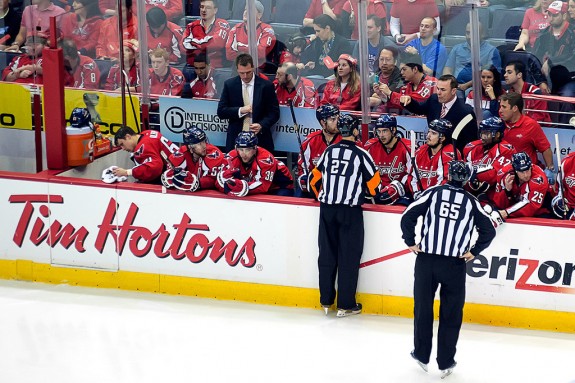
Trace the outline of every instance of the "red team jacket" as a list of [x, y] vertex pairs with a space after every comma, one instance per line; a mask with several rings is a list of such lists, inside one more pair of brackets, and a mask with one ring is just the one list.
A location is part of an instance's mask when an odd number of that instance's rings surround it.
[[412, 166], [410, 154], [411, 152], [411, 142], [407, 139], [398, 139], [395, 146], [388, 152], [385, 147], [378, 138], [372, 138], [365, 143], [365, 148], [371, 155], [380, 174], [381, 178], [380, 191], [391, 183], [392, 181], [396, 180], [402, 184], [407, 186], [409, 173], [412, 173]]
[[[415, 153], [415, 160], [416, 168], [413, 168], [412, 172], [408, 178], [408, 183], [413, 193], [422, 191], [417, 181], [415, 171], [418, 171], [424, 191], [431, 187], [445, 184], [448, 180], [448, 163], [454, 159], [454, 148], [451, 143], [441, 148], [435, 155], [431, 156], [431, 150], [426, 143], [417, 149]], [[460, 153], [457, 158], [461, 158]]]
[[[30, 58], [27, 54], [23, 54], [13, 58], [9, 65], [2, 71], [2, 80], [5, 81], [6, 77], [14, 70], [22, 67], [28, 65], [42, 65], [42, 57], [35, 59]], [[26, 78], [19, 78], [12, 82], [29, 84], [33, 83], [38, 84], [43, 84], [43, 79], [42, 75], [37, 74], [36, 76], [32, 75]]]
[[[567, 204], [570, 209], [575, 209], [575, 151], [563, 159], [561, 166], [561, 181], [563, 188], [563, 197], [567, 200]], [[571, 219], [574, 219], [573, 215]]]
[[288, 90], [285, 86], [279, 84], [277, 80], [273, 82], [278, 100], [280, 105], [288, 105], [290, 99], [295, 107], [315, 108], [315, 102], [316, 92], [315, 87], [312, 81], [304, 77], [299, 77], [294, 89], [290, 92]]
[[74, 72], [72, 73], [65, 71], [65, 86], [81, 89], [98, 89], [100, 82], [100, 72], [98, 67], [94, 60], [86, 56], [80, 55], [80, 61]]
[[193, 66], [195, 56], [201, 53], [208, 55], [210, 61], [210, 65], [214, 68], [218, 68], [223, 67], [223, 52], [226, 46], [226, 42], [231, 28], [225, 19], [216, 18], [211, 26], [206, 30], [203, 24], [202, 20], [196, 20], [186, 26], [183, 36], [183, 46], [186, 50], [187, 63]]
[[[308, 168], [306, 172], [309, 175], [316, 166], [319, 159], [329, 145], [326, 141], [322, 130], [318, 130], [308, 135], [302, 144], [302, 148]], [[298, 164], [296, 174], [297, 178], [303, 174], [304, 164], [304, 160], [300, 152], [298, 159]], [[340, 142], [342, 138], [340, 134], [337, 134], [333, 139], [330, 145]]]
[[492, 147], [485, 153], [481, 140], [476, 140], [467, 144], [464, 148], [463, 152], [464, 160], [480, 167], [483, 166], [492, 166], [492, 169], [484, 172], [478, 172], [477, 179], [481, 182], [485, 182], [493, 186], [497, 181], [497, 172], [505, 166], [511, 163], [512, 155], [517, 152], [513, 146], [505, 141], [502, 141]]
[[184, 77], [182, 73], [179, 69], [172, 67], [168, 67], [168, 72], [162, 80], [159, 76], [154, 73], [153, 69], [149, 69], [150, 87], [150, 93], [152, 94], [166, 96], [180, 96], [183, 90], [184, 85], [185, 81]]
[[348, 111], [360, 110], [361, 106], [361, 92], [359, 86], [355, 93], [351, 94], [350, 87], [346, 86], [342, 91], [335, 86], [335, 80], [331, 80], [327, 82], [324, 91], [323, 96], [319, 104], [324, 105], [329, 103], [334, 105], [338, 105], [341, 110], [350, 110]]
[[[243, 21], [231, 29], [225, 46], [226, 48], [226, 56], [228, 60], [233, 61], [238, 54], [242, 52], [248, 53], [248, 37], [246, 25]], [[257, 27], [256, 32], [258, 52], [258, 66], [264, 64], [266, 60], [266, 56], [273, 50], [276, 42], [276, 37], [273, 28], [268, 24], [262, 22]]]
[[[262, 194], [282, 188], [293, 189], [293, 179], [289, 170], [285, 164], [277, 159], [268, 151], [261, 147], [257, 147], [256, 157], [246, 169], [243, 164], [239, 155], [235, 149], [226, 154], [227, 162], [223, 169], [239, 169], [239, 175], [234, 178], [245, 180], [248, 184], [249, 190], [247, 195]], [[223, 192], [223, 188], [216, 182], [217, 189]]]
[[162, 174], [166, 169], [167, 162], [170, 155], [178, 150], [178, 147], [169, 140], [156, 131], [149, 130], [140, 133], [140, 138], [134, 150], [131, 154], [131, 158], [135, 165], [132, 169], [132, 176], [141, 182], [150, 183], [160, 183], [160, 178]]
[[[111, 67], [106, 80], [105, 89], [108, 90], [115, 90], [121, 87], [121, 77], [122, 75], [120, 65], [116, 64]], [[140, 81], [137, 60], [134, 65], [132, 65], [128, 72], [128, 86], [140, 86]]]
[[544, 200], [549, 188], [548, 181], [542, 169], [538, 166], [534, 164], [532, 167], [532, 175], [529, 181], [519, 185], [517, 176], [513, 185], [511, 192], [507, 192], [504, 186], [504, 180], [508, 173], [514, 173], [512, 164], [508, 164], [498, 171], [497, 176], [497, 182], [493, 197], [493, 201], [498, 208], [506, 210], [511, 218], [524, 217], [532, 217], [549, 212], [543, 205]]
[[193, 162], [193, 156], [186, 145], [181, 146], [174, 154], [170, 155], [169, 160], [174, 167], [184, 168], [189, 172], [197, 176], [200, 184], [199, 189], [214, 189], [215, 187], [217, 174], [221, 171], [226, 163], [223, 153], [216, 147], [210, 144], [206, 144], [207, 155], [203, 158], [199, 158], [197, 162]]
[[173, 64], [181, 62], [183, 59], [183, 53], [184, 49], [182, 44], [183, 34], [183, 29], [175, 23], [168, 22], [166, 27], [160, 34], [156, 36], [151, 32], [150, 28], [147, 28], [148, 50], [152, 50], [158, 48], [164, 48], [170, 55], [169, 62]]
[[280, 55], [279, 62], [280, 65], [286, 62], [291, 62], [295, 64], [300, 63], [301, 61], [301, 55], [297, 56], [290, 52], [287, 49], [282, 51]]
[[104, 21], [100, 16], [95, 16], [86, 20], [83, 26], [79, 26], [77, 17], [75, 13], [64, 14], [60, 23], [61, 34], [65, 37], [71, 39], [75, 42], [77, 47], [81, 54], [92, 57], [95, 57], [96, 51], [96, 46], [99, 39], [101, 23]]
[[213, 77], [213, 73], [211, 69], [205, 81], [203, 81], [198, 77], [191, 81], [190, 84], [191, 91], [194, 98], [198, 98], [217, 99], [217, 94], [216, 83]]
[[506, 123], [506, 127], [504, 135], [507, 142], [514, 146], [517, 152], [525, 151], [529, 156], [534, 164], [538, 164], [537, 152], [543, 153], [546, 150], [550, 148], [550, 144], [541, 127], [535, 120], [523, 114], [515, 124]]
[[404, 85], [396, 92], [391, 92], [390, 99], [387, 103], [388, 107], [393, 107], [403, 109], [403, 107], [400, 103], [400, 97], [403, 95], [409, 95], [412, 99], [416, 101], [421, 102], [425, 100], [431, 96], [435, 91], [437, 80], [435, 77], [424, 75], [424, 76], [416, 88], [414, 88], [414, 84], [410, 82]]

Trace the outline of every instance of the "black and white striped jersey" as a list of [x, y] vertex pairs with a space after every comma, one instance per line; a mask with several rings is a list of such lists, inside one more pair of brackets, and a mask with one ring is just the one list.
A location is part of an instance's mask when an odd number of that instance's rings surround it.
[[[351, 141], [344, 140], [327, 148], [320, 158], [312, 174], [310, 185], [320, 202], [330, 205], [336, 205], [359, 206], [363, 204], [365, 192], [374, 195], [380, 182], [380, 176], [370, 154]], [[321, 180], [321, 190], [319, 186]]]
[[[468, 192], [461, 188], [450, 184], [445, 184], [427, 190], [404, 211], [401, 221], [404, 242], [409, 246], [415, 245], [415, 228], [419, 216], [423, 216], [420, 247], [421, 251], [425, 253], [455, 257], [459, 257], [469, 251], [476, 256], [488, 247], [495, 235], [495, 230], [489, 216], [485, 213], [477, 199]], [[475, 227], [480, 235], [472, 248], [471, 246], [471, 238]]]

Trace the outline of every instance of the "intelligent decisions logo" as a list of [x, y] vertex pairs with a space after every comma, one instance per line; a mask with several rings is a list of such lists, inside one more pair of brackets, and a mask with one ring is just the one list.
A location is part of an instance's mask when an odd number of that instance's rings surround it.
[[180, 134], [187, 128], [189, 128], [193, 125], [205, 131], [220, 132], [226, 132], [227, 128], [227, 119], [221, 119], [215, 114], [209, 114], [194, 112], [187, 112], [182, 108], [178, 106], [174, 106], [167, 109], [163, 117], [165, 126], [172, 132], [176, 134]]

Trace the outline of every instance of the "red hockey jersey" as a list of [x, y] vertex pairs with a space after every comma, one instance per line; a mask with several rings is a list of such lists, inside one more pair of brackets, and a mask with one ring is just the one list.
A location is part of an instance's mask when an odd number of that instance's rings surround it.
[[[226, 44], [226, 56], [228, 60], [233, 61], [238, 54], [242, 52], [248, 53], [248, 35], [246, 25], [243, 21], [231, 29]], [[256, 37], [258, 53], [258, 66], [264, 64], [266, 60], [266, 56], [273, 50], [276, 42], [276, 37], [273, 28], [268, 24], [262, 22], [257, 26], [256, 33]]]
[[182, 45], [183, 33], [183, 29], [175, 23], [168, 22], [166, 28], [158, 35], [154, 35], [148, 27], [147, 29], [148, 49], [149, 51], [157, 48], [164, 48], [170, 55], [169, 62], [172, 64], [180, 63], [183, 59], [183, 53], [184, 49]]
[[[332, 142], [328, 144], [323, 134], [323, 130], [318, 130], [308, 135], [302, 144], [302, 150], [305, 157], [305, 162], [308, 166], [306, 173], [308, 176], [316, 166], [321, 156], [329, 145], [335, 144], [341, 141], [342, 137], [339, 133], [333, 138]], [[300, 151], [298, 158], [298, 163], [296, 175], [298, 177], [303, 174], [304, 164], [304, 159]]]
[[291, 100], [295, 108], [296, 107], [315, 108], [316, 94], [315, 86], [312, 81], [304, 77], [299, 77], [295, 86], [291, 92], [284, 86], [279, 84], [277, 80], [273, 82], [278, 100], [280, 105], [289, 105], [289, 100]]
[[567, 204], [571, 210], [575, 208], [575, 151], [563, 159], [561, 166], [561, 180], [563, 188], [563, 197], [567, 199]]
[[[21, 54], [21, 55], [14, 57], [8, 66], [3, 69], [2, 76], [2, 80], [5, 81], [7, 76], [13, 71], [19, 68], [29, 65], [42, 65], [42, 57], [37, 58], [35, 59], [31, 58], [26, 54]], [[18, 78], [12, 82], [20, 83], [31, 84], [43, 84], [43, 79], [42, 75], [38, 74], [33, 74], [28, 77], [24, 78]]]
[[206, 29], [202, 20], [196, 20], [186, 26], [183, 37], [183, 46], [186, 50], [187, 64], [193, 65], [195, 56], [201, 53], [205, 54], [209, 57], [210, 65], [214, 68], [218, 68], [223, 67], [223, 56], [226, 43], [230, 31], [230, 27], [226, 20], [222, 19], [216, 18], [212, 24]]
[[[415, 154], [415, 161], [416, 167], [413, 168], [408, 180], [409, 186], [413, 193], [422, 191], [418, 182], [415, 172], [417, 171], [421, 180], [421, 187], [425, 190], [431, 187], [447, 183], [448, 179], [448, 163], [454, 159], [454, 148], [451, 143], [443, 147], [433, 156], [430, 148], [426, 143], [418, 148]], [[461, 156], [458, 151], [458, 158], [461, 158]]]
[[[551, 122], [550, 114], [547, 112], [548, 108], [547, 101], [540, 99], [524, 99], [524, 114], [528, 116], [537, 121]], [[524, 82], [521, 92], [522, 95], [530, 94], [542, 95], [540, 88], [535, 85], [531, 84], [527, 82]], [[506, 92], [513, 92], [513, 89], [511, 89]]]
[[179, 69], [172, 67], [168, 67], [168, 73], [162, 79], [154, 73], [153, 69], [149, 69], [150, 93], [155, 95], [168, 96], [180, 96], [183, 90], [184, 85], [185, 81], [184, 77], [182, 73]]
[[486, 167], [491, 167], [493, 168], [487, 171], [478, 172], [477, 179], [481, 182], [485, 182], [490, 185], [494, 185], [497, 181], [497, 172], [505, 166], [511, 163], [511, 157], [516, 152], [514, 146], [504, 141], [502, 141], [492, 146], [489, 150], [485, 151], [481, 140], [476, 140], [467, 144], [464, 148], [463, 152], [464, 160], [471, 163], [472, 165], [485, 168]]
[[182, 168], [197, 176], [200, 184], [199, 189], [215, 189], [216, 179], [217, 175], [223, 168], [226, 163], [223, 153], [216, 147], [210, 144], [206, 144], [206, 157], [200, 157], [197, 162], [194, 162], [192, 153], [188, 149], [186, 145], [181, 146], [176, 153], [170, 155], [169, 160], [174, 167]]
[[319, 104], [324, 105], [329, 103], [338, 106], [342, 110], [355, 111], [361, 109], [361, 92], [360, 87], [352, 94], [348, 85], [342, 90], [338, 87], [336, 87], [335, 80], [331, 80], [327, 82], [324, 91], [323, 96]]
[[[283, 162], [279, 161], [268, 151], [262, 147], [258, 147], [255, 157], [251, 164], [245, 167], [238, 153], [235, 149], [229, 152], [226, 157], [227, 162], [223, 170], [230, 169], [239, 169], [239, 173], [237, 179], [241, 179], [247, 181], [249, 189], [248, 195], [260, 194], [283, 188], [293, 189], [293, 179], [288, 169]], [[223, 191], [220, 185], [216, 183], [217, 190]]]
[[[100, 25], [100, 32], [98, 37], [98, 41], [96, 45], [96, 57], [100, 58], [104, 57], [118, 60], [119, 56], [118, 20], [118, 16], [113, 16], [102, 21]], [[137, 18], [132, 14], [123, 28], [123, 40], [125, 41], [131, 39], [138, 39], [137, 34]]]
[[[183, 6], [183, 2], [179, 0], [145, 0], [145, 7], [147, 13], [152, 7], [160, 7], [165, 13], [168, 19], [168, 20], [176, 22], [183, 16], [184, 12]], [[135, 9], [135, 2], [134, 7]]]
[[[105, 89], [108, 90], [116, 90], [120, 88], [121, 84], [121, 77], [122, 75], [120, 65], [116, 64], [111, 67], [106, 80]], [[137, 62], [131, 66], [128, 72], [128, 86], [139, 86], [140, 84], [139, 72]]]
[[371, 155], [380, 174], [381, 178], [380, 190], [389, 185], [392, 181], [396, 180], [402, 184], [407, 185], [409, 175], [412, 171], [412, 164], [410, 155], [411, 151], [411, 142], [407, 139], [399, 139], [389, 152], [378, 138], [372, 138], [365, 143], [365, 148]]
[[98, 66], [92, 59], [86, 56], [80, 55], [80, 62], [72, 73], [65, 71], [65, 86], [81, 89], [98, 89], [100, 82], [100, 72]]
[[79, 27], [77, 17], [75, 13], [70, 13], [62, 16], [62, 19], [60, 23], [61, 32], [63, 37], [73, 40], [81, 54], [91, 57], [96, 57], [96, 46], [99, 39], [100, 30], [103, 19], [99, 16], [95, 16], [87, 19], [83, 25]]
[[396, 92], [392, 92], [389, 99], [387, 106], [396, 108], [403, 109], [403, 107], [400, 102], [400, 97], [403, 95], [409, 95], [412, 99], [416, 101], [421, 102], [427, 99], [435, 92], [435, 88], [437, 83], [437, 79], [435, 77], [424, 75], [418, 86], [414, 88], [414, 84], [410, 82], [403, 86]]
[[131, 154], [131, 158], [135, 165], [132, 169], [132, 176], [141, 182], [148, 183], [160, 183], [160, 178], [162, 174], [166, 169], [167, 162], [170, 155], [178, 150], [178, 146], [174, 144], [169, 140], [162, 136], [160, 132], [152, 130], [146, 130], [140, 134], [139, 140], [134, 150]]
[[494, 195], [492, 200], [498, 209], [505, 209], [511, 218], [524, 217], [532, 217], [549, 212], [542, 206], [549, 187], [548, 181], [542, 169], [536, 165], [532, 165], [532, 175], [530, 180], [520, 185], [516, 175], [511, 192], [507, 192], [504, 185], [504, 181], [507, 175], [511, 173], [515, 174], [512, 164], [508, 164], [498, 171]]

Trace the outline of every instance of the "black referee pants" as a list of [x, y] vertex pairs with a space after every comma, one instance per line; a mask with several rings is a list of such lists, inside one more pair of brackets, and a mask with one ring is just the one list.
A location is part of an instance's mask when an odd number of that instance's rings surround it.
[[360, 260], [363, 251], [364, 237], [363, 211], [361, 207], [351, 207], [343, 205], [334, 205], [320, 204], [320, 218], [318, 242], [319, 248], [318, 266], [319, 270], [320, 301], [322, 305], [333, 305], [336, 295], [335, 285], [336, 275], [338, 284], [337, 307], [343, 309], [350, 309], [355, 308], [356, 304], [355, 296], [357, 287]]
[[421, 253], [417, 255], [415, 266], [414, 299], [414, 336], [415, 354], [416, 358], [425, 364], [429, 363], [432, 348], [433, 328], [433, 307], [435, 292], [440, 284], [440, 302], [437, 361], [440, 371], [453, 366], [456, 347], [462, 322], [465, 296], [466, 265], [464, 259]]

